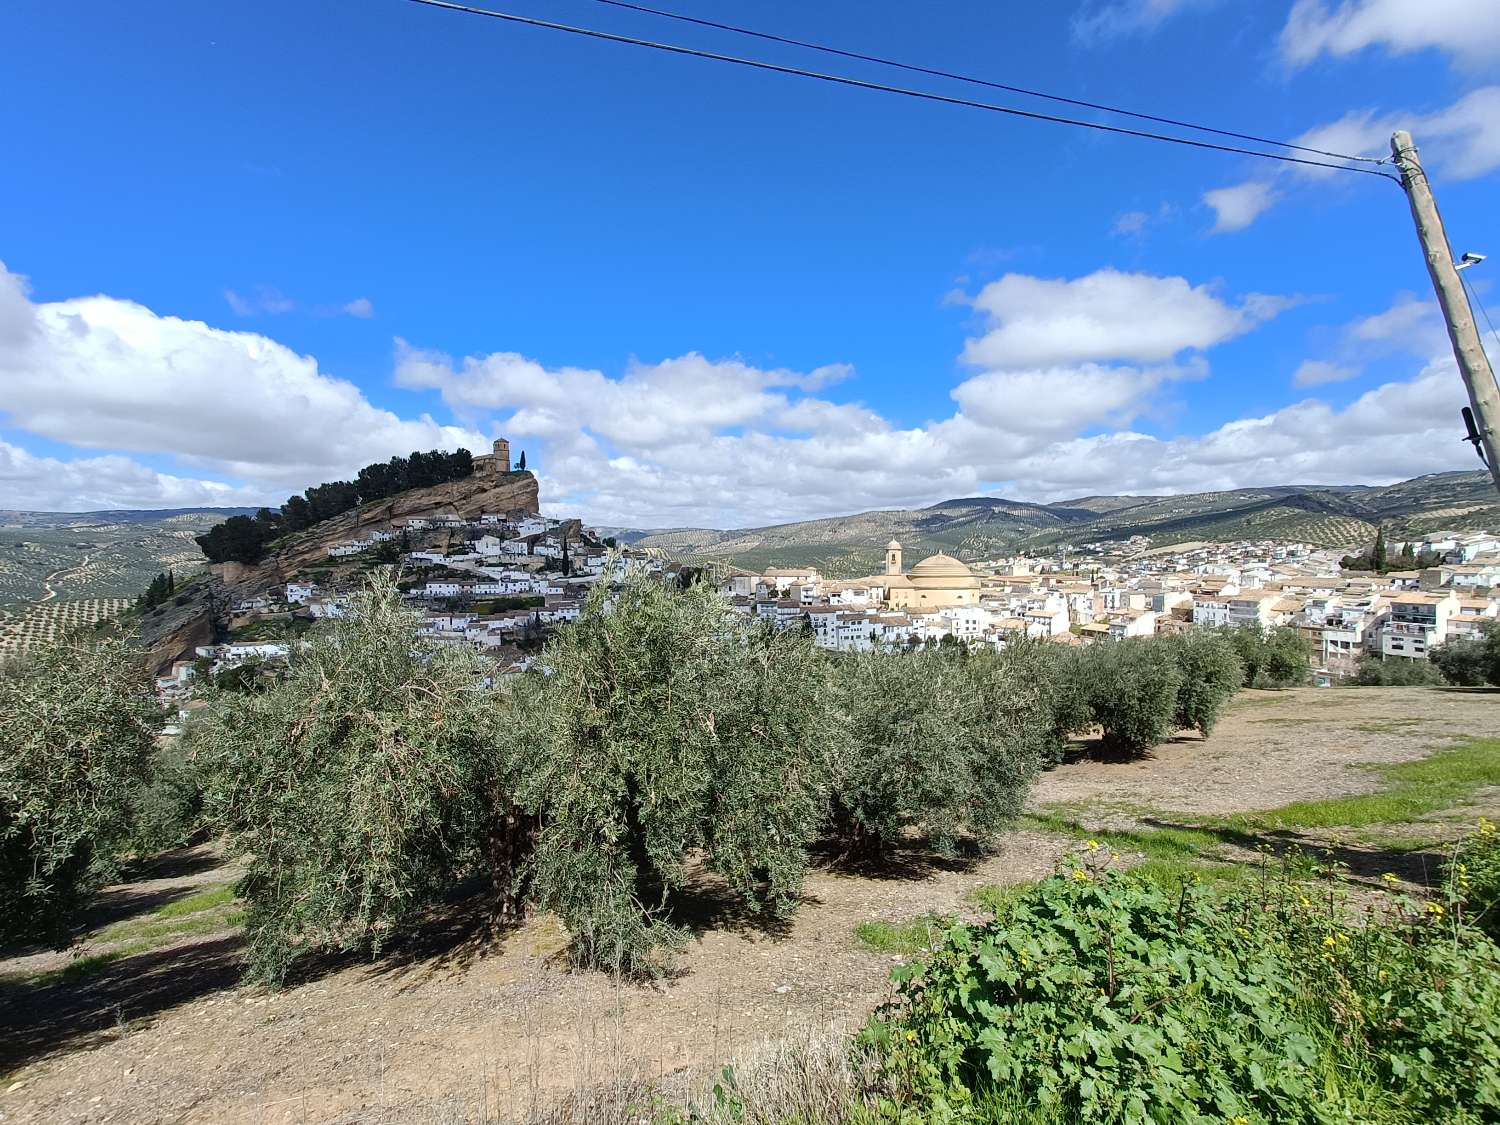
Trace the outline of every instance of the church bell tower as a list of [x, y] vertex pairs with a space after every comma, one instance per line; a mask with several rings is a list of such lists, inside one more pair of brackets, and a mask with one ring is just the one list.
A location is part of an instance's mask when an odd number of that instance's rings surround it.
[[900, 543], [894, 539], [887, 545], [885, 571], [885, 575], [899, 575], [903, 572], [902, 559], [902, 548]]

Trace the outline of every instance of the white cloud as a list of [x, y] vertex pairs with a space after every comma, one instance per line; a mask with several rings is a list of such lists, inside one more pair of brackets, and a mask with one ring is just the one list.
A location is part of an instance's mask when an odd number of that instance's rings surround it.
[[1263, 181], [1248, 181], [1238, 185], [1208, 191], [1203, 194], [1203, 201], [1215, 211], [1217, 217], [1211, 233], [1227, 233], [1244, 229], [1275, 203], [1277, 196], [1271, 184]]
[[1315, 386], [1347, 381], [1359, 376], [1361, 372], [1359, 368], [1339, 365], [1327, 361], [1315, 360], [1307, 360], [1300, 364], [1293, 377], [1293, 386], [1302, 387]]
[[373, 318], [375, 314], [373, 302], [367, 298], [361, 297], [353, 300], [344, 305], [342, 311], [351, 316], [361, 319], [368, 319]]
[[1124, 212], [1117, 216], [1111, 228], [1111, 234], [1116, 237], [1140, 239], [1144, 236], [1149, 227], [1169, 221], [1176, 215], [1176, 207], [1163, 201], [1154, 212], [1135, 210]]
[[1238, 308], [1223, 301], [1207, 285], [1193, 286], [1184, 278], [1125, 273], [1108, 269], [1075, 279], [1047, 279], [1010, 274], [984, 287], [970, 303], [987, 318], [985, 334], [966, 341], [962, 359], [975, 366], [1022, 368], [1115, 359], [1148, 363], [1166, 361], [1186, 349], [1206, 349], [1248, 331], [1286, 306], [1282, 299], [1250, 296]]
[[313, 357], [300, 355], [263, 335], [217, 329], [203, 323], [159, 315], [138, 304], [101, 296], [38, 304], [27, 301], [19, 279], [0, 268], [0, 415], [8, 425], [83, 448], [173, 455], [184, 464], [268, 487], [297, 489], [352, 472], [365, 463], [414, 449], [484, 447], [485, 437], [470, 429], [438, 423], [428, 416], [408, 420], [372, 405], [355, 385], [322, 373]]
[[1049, 500], [1093, 492], [1165, 493], [1285, 484], [1376, 484], [1428, 473], [1478, 466], [1457, 449], [1458, 412], [1466, 397], [1451, 360], [1437, 360], [1412, 380], [1389, 383], [1370, 391], [1341, 411], [1313, 398], [1263, 416], [1232, 421], [1203, 436], [1164, 440], [1142, 434], [1116, 433], [1056, 444], [1018, 463], [1011, 484], [1016, 493]]
[[1390, 308], [1382, 313], [1358, 319], [1348, 327], [1346, 334], [1350, 343], [1371, 346], [1374, 351], [1400, 351], [1421, 356], [1443, 355], [1450, 347], [1447, 331], [1435, 301], [1407, 292], [1398, 295]]
[[1341, 58], [1379, 44], [1397, 55], [1435, 47], [1470, 65], [1500, 58], [1500, 6], [1485, 0], [1346, 0], [1332, 5], [1328, 0], [1296, 0], [1279, 39], [1283, 60], [1296, 67], [1310, 63], [1324, 53]]
[[1186, 366], [1148, 369], [1103, 366], [1095, 364], [1027, 370], [987, 372], [961, 383], [952, 393], [965, 418], [977, 424], [1022, 435], [1057, 438], [1094, 425], [1126, 426], [1149, 408], [1153, 394], [1166, 383], [1207, 376], [1206, 363]]
[[[0, 365], [6, 425], [104, 453], [70, 460], [31, 453], [11, 441], [0, 448], [0, 483], [10, 506], [68, 509], [260, 503], [404, 450], [481, 443], [478, 426], [506, 433], [540, 475], [545, 510], [613, 524], [741, 526], [932, 502], [991, 490], [1034, 500], [1089, 492], [1194, 490], [1262, 483], [1384, 480], [1468, 464], [1451, 431], [1463, 393], [1450, 363], [1435, 363], [1414, 379], [1378, 387], [1341, 411], [1313, 398], [1260, 418], [1238, 419], [1201, 436], [1162, 439], [1128, 429], [1160, 411], [1173, 386], [1208, 375], [1205, 351], [1254, 327], [1287, 303], [1284, 298], [1246, 297], [1234, 301], [1184, 279], [1104, 271], [1076, 279], [1002, 278], [973, 299], [984, 327], [965, 352], [985, 361], [952, 389], [953, 407], [944, 417], [904, 426], [857, 402], [836, 402], [822, 392], [851, 373], [840, 364], [799, 372], [689, 354], [656, 362], [632, 361], [620, 374], [537, 362], [509, 351], [458, 359], [398, 344], [395, 377], [404, 386], [438, 391], [469, 428], [397, 417], [273, 339], [168, 317], [108, 296], [34, 304], [18, 276], [0, 271]], [[1412, 346], [1418, 313], [1398, 304], [1349, 328], [1364, 347]], [[121, 451], [171, 455], [190, 471], [158, 472]]]
[[65, 461], [36, 455], [0, 439], [0, 496], [6, 506], [20, 510], [74, 511], [205, 506], [253, 506], [282, 499], [260, 489], [160, 473], [128, 458], [114, 455]]
[[296, 308], [296, 302], [273, 286], [259, 285], [252, 296], [245, 296], [231, 289], [224, 289], [224, 296], [232, 311], [237, 315], [244, 317], [260, 314], [279, 315], [291, 312]]
[[[1426, 114], [1403, 111], [1381, 115], [1370, 109], [1352, 111], [1337, 120], [1308, 130], [1293, 140], [1299, 145], [1345, 155], [1383, 157], [1388, 155], [1391, 135], [1400, 128], [1412, 133], [1423, 158], [1424, 167], [1447, 179], [1473, 179], [1500, 169], [1500, 85], [1477, 88], [1441, 110]], [[1315, 180], [1328, 181], [1339, 174], [1337, 168], [1285, 164], [1274, 181], [1262, 177], [1205, 193], [1204, 200], [1218, 212], [1214, 232], [1244, 229], [1287, 193], [1275, 190], [1273, 184]]]
[[1073, 35], [1079, 42], [1091, 45], [1126, 36], [1153, 32], [1169, 18], [1187, 10], [1208, 7], [1217, 0], [1092, 0], [1082, 5], [1072, 22]]

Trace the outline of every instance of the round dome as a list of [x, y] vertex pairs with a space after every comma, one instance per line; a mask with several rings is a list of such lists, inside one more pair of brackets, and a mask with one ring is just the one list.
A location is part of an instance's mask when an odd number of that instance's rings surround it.
[[887, 550], [897, 549], [897, 550], [901, 549], [901, 545], [898, 540], [892, 539], [887, 546]]
[[940, 552], [924, 560], [909, 569], [908, 576], [914, 586], [932, 588], [959, 589], [978, 588], [978, 578], [964, 563]]

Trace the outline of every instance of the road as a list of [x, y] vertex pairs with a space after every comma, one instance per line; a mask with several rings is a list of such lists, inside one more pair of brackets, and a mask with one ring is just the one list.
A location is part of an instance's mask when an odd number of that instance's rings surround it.
[[44, 596], [39, 599], [36, 604], [44, 603], [54, 599], [58, 596], [52, 582], [84, 569], [92, 562], [92, 556], [85, 554], [81, 562], [74, 566], [53, 572], [41, 581], [45, 591]]

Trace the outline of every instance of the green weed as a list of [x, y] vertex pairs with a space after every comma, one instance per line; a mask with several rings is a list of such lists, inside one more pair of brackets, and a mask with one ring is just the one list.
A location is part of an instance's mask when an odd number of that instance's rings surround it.
[[1384, 779], [1386, 787], [1374, 793], [1322, 800], [1297, 802], [1261, 812], [1212, 819], [1216, 823], [1239, 829], [1354, 827], [1411, 822], [1459, 804], [1483, 787], [1500, 784], [1500, 739], [1485, 738], [1460, 743], [1414, 761], [1365, 767]]
[[929, 913], [906, 922], [867, 921], [854, 927], [855, 939], [861, 947], [872, 952], [909, 956], [927, 949], [943, 936], [953, 923], [953, 919]]
[[157, 918], [171, 918], [194, 914], [230, 904], [235, 899], [233, 885], [226, 885], [212, 890], [200, 892], [182, 899], [171, 902], [154, 911]]

